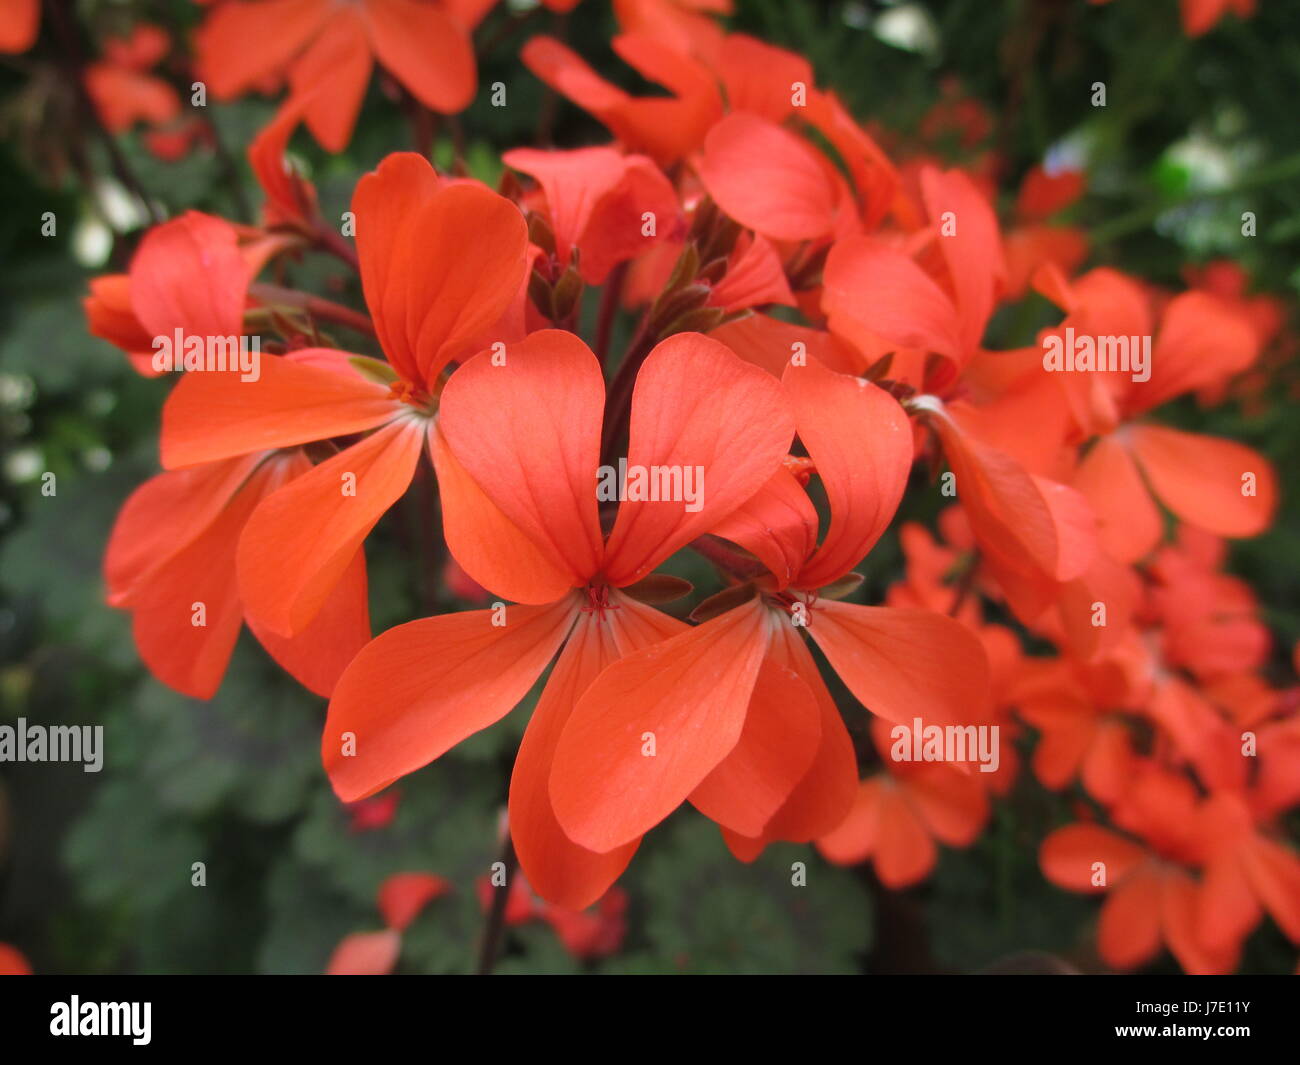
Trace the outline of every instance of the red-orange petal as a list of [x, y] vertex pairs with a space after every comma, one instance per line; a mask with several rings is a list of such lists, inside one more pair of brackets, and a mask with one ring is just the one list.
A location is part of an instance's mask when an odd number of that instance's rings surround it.
[[1085, 496], [1097, 517], [1098, 545], [1118, 562], [1132, 563], [1142, 558], [1158, 544], [1163, 532], [1163, 522], [1131, 454], [1110, 435], [1097, 440], [1078, 467], [1072, 485]]
[[575, 334], [559, 330], [542, 330], [507, 348], [500, 366], [493, 352], [483, 352], [460, 368], [445, 388], [440, 405], [440, 426], [453, 455], [502, 513], [543, 550], [548, 560], [569, 574], [572, 584], [583, 584], [598, 571], [604, 550], [597, 509], [597, 480], [604, 387], [598, 360]]
[[234, 459], [158, 474], [135, 490], [120, 509], [111, 532], [104, 560], [104, 571], [110, 605], [130, 606], [132, 596], [148, 585], [149, 575], [209, 528], [261, 458], [257, 455], [246, 455]]
[[243, 334], [243, 312], [251, 273], [237, 245], [237, 234], [229, 222], [194, 211], [190, 211], [150, 230], [142, 240], [130, 267], [130, 303], [138, 320], [149, 335], [173, 340], [176, 329], [181, 330], [185, 338], [238, 337]]
[[1131, 428], [1130, 446], [1158, 498], [1178, 516], [1190, 524], [1225, 537], [1250, 537], [1265, 531], [1271, 524], [1278, 500], [1277, 477], [1271, 463], [1259, 453], [1237, 442], [1151, 425], [1138, 425]]
[[241, 601], [234, 578], [237, 540], [261, 493], [247, 489], [232, 498], [198, 536], [151, 571], [130, 597], [133, 634], [138, 652], [154, 676], [168, 686], [193, 698], [210, 699], [219, 687], [242, 624]]
[[392, 875], [381, 884], [377, 897], [377, 906], [389, 928], [398, 932], [404, 931], [429, 902], [450, 892], [453, 888], [448, 880], [432, 873], [418, 872], [407, 872]]
[[250, 630], [271, 656], [307, 689], [328, 699], [345, 668], [371, 639], [368, 603], [368, 583], [364, 552], [358, 550], [335, 587], [311, 622], [296, 636], [286, 638], [268, 630], [254, 619], [246, 617]]
[[1174, 297], [1165, 309], [1150, 360], [1150, 378], [1145, 382], [1134, 382], [1131, 393], [1130, 410], [1149, 410], [1177, 396], [1211, 384], [1222, 382], [1251, 366], [1260, 354], [1260, 339], [1247, 318], [1219, 298], [1206, 292], [1190, 291]]
[[327, 965], [326, 975], [389, 975], [396, 965], [401, 951], [401, 937], [399, 932], [389, 929], [370, 933], [355, 933], [347, 936], [338, 944]]
[[808, 144], [784, 128], [755, 114], [735, 111], [713, 126], [706, 138], [698, 173], [709, 193], [722, 210], [744, 226], [773, 239], [791, 241], [817, 239], [830, 232], [835, 222], [836, 188], [825, 163]]
[[364, 13], [375, 52], [380, 62], [418, 99], [435, 111], [445, 114], [455, 114], [465, 109], [473, 99], [476, 86], [476, 62], [469, 34], [440, 5], [404, 0], [364, 0]]
[[816, 589], [841, 578], [866, 556], [890, 523], [901, 499], [912, 464], [914, 435], [906, 413], [890, 394], [863, 379], [834, 373], [810, 359], [804, 366], [789, 365], [783, 377], [783, 387], [795, 415], [797, 431], [825, 487], [831, 511], [831, 524], [823, 543], [794, 580], [801, 587]]
[[411, 482], [424, 440], [425, 426], [416, 418], [401, 418], [385, 426], [266, 497], [249, 519], [239, 540], [238, 559], [239, 587], [248, 615], [271, 632], [290, 637], [302, 632], [318, 614], [378, 519], [403, 494]]
[[382, 425], [404, 409], [387, 388], [354, 372], [329, 369], [303, 361], [317, 349], [303, 349], [292, 358], [265, 355], [260, 361], [258, 379], [245, 381], [236, 372], [202, 372], [186, 374], [169, 395], [163, 410], [160, 446], [164, 467], [174, 469], [269, 449], [286, 447], [357, 433]]
[[873, 713], [893, 723], [910, 725], [918, 716], [928, 725], [968, 724], [983, 721], [987, 715], [989, 675], [986, 653], [980, 641], [962, 624], [949, 617], [926, 610], [866, 606], [827, 600], [818, 602], [809, 613], [808, 631], [854, 696]]
[[783, 805], [769, 821], [765, 833], [767, 838], [806, 843], [830, 830], [847, 816], [857, 790], [858, 776], [857, 760], [852, 741], [839, 710], [801, 633], [793, 625], [782, 625], [772, 640], [768, 653], [770, 658], [795, 671], [807, 686], [816, 701], [820, 717], [820, 736], [818, 750], [807, 772]]
[[1292, 943], [1300, 943], [1300, 858], [1294, 852], [1271, 840], [1260, 836], [1245, 852], [1246, 872], [1261, 903], [1282, 931]]
[[477, 183], [457, 182], [440, 187], [432, 167], [422, 156], [405, 152], [388, 155], [376, 170], [359, 180], [353, 199], [363, 289], [384, 353], [408, 382], [430, 386], [449, 361], [476, 353], [466, 348], [499, 320], [513, 302], [526, 271], [527, 228], [516, 205]]
[[[0, 7], [0, 54], [18, 54], [26, 51], [35, 43], [39, 30], [40, 14], [41, 6], [38, 0], [5, 0]], [[0, 951], [11, 949], [0, 943]]]
[[769, 657], [763, 660], [745, 715], [744, 726], [737, 744], [689, 795], [693, 805], [715, 822], [743, 836], [758, 837], [787, 800], [814, 761], [820, 742], [820, 712], [811, 692], [797, 673]]
[[574, 576], [562, 560], [553, 558], [550, 551], [540, 547], [503, 513], [455, 458], [443, 436], [438, 419], [429, 429], [429, 451], [437, 475], [442, 514], [442, 533], [450, 553], [463, 570], [477, 583], [507, 600], [530, 604], [553, 603], [574, 585]]
[[632, 397], [628, 468], [677, 467], [683, 475], [683, 497], [687, 473], [696, 477], [697, 500], [623, 501], [607, 546], [605, 573], [611, 583], [619, 587], [640, 579], [666, 558], [741, 506], [778, 471], [793, 437], [793, 421], [776, 381], [767, 373], [740, 360], [722, 344], [698, 333], [681, 333], [658, 344], [641, 367]]
[[386, 631], [365, 647], [344, 672], [333, 692], [322, 739], [322, 759], [336, 794], [345, 802], [360, 800], [434, 760], [461, 741], [497, 721], [515, 707], [541, 675], [564, 640], [578, 611], [577, 599], [567, 598], [546, 606], [508, 606], [501, 625], [493, 622], [503, 616], [495, 610], [470, 611], [417, 620]]
[[698, 627], [626, 657], [607, 668], [580, 699], [557, 744], [550, 782], [551, 799], [560, 825], [572, 840], [592, 850], [606, 853], [639, 837], [670, 814], [737, 745], [767, 642], [767, 613], [755, 600]]
[[1151, 869], [1141, 869], [1113, 890], [1103, 905], [1098, 927], [1098, 951], [1104, 961], [1118, 969], [1130, 969], [1149, 961], [1159, 951], [1161, 940], [1161, 918], [1163, 887], [1161, 876]]
[[597, 613], [580, 614], [534, 711], [517, 754], [510, 787], [510, 831], [524, 873], [532, 887], [551, 904], [576, 911], [598, 900], [626, 867], [637, 847], [638, 839], [604, 853], [596, 853], [570, 840], [557, 821], [550, 798], [549, 784], [555, 749], [576, 703], [601, 670], [624, 654], [665, 639], [683, 629], [682, 624], [615, 591], [603, 620]]
[[197, 53], [196, 72], [217, 99], [226, 100], [241, 94], [269, 76], [280, 74], [292, 58], [303, 48], [332, 12], [332, 5], [326, 0], [264, 0], [258, 3], [223, 3], [215, 6], [194, 36]]
[[992, 207], [967, 175], [958, 170], [944, 172], [926, 165], [921, 172], [922, 193], [931, 224], [938, 229], [937, 245], [946, 262], [958, 313], [963, 352], [974, 353], [979, 347], [985, 327], [993, 309], [995, 295], [1006, 274], [998, 223]]
[[[1083, 892], [1105, 891], [1115, 887], [1144, 859], [1145, 853], [1141, 846], [1109, 830], [1091, 823], [1077, 823], [1064, 826], [1052, 832], [1041, 844], [1039, 859], [1045, 877], [1053, 883], [1068, 890]], [[1104, 884], [1094, 884], [1096, 862], [1104, 866]]]
[[776, 578], [780, 588], [784, 588], [800, 573], [816, 544], [818, 517], [814, 506], [805, 489], [788, 469], [780, 468], [762, 489], [736, 511], [712, 527], [711, 534], [732, 541], [757, 556]]
[[942, 354], [958, 362], [965, 353], [957, 309], [950, 298], [913, 259], [893, 248], [880, 245], [865, 237], [850, 237], [837, 241], [826, 259], [822, 303], [831, 331], [853, 342], [860, 350], [869, 350], [880, 338], [897, 349], [915, 349]]
[[372, 56], [363, 21], [359, 13], [349, 5], [340, 8], [293, 65], [290, 75], [291, 94], [303, 100], [303, 119], [312, 134], [326, 151], [338, 153], [346, 150], [372, 73]]

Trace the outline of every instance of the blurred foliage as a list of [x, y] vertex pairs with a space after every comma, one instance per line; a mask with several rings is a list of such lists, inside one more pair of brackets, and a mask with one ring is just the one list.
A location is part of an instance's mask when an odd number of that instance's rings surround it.
[[[58, 81], [54, 42], [43, 38], [36, 51], [0, 66], [0, 440], [0, 717], [104, 725], [108, 755], [101, 775], [72, 766], [0, 765], [0, 938], [22, 946], [41, 971], [320, 972], [341, 936], [379, 927], [374, 890], [391, 872], [427, 869], [452, 879], [455, 893], [430, 905], [403, 938], [403, 972], [468, 972], [484, 922], [473, 886], [495, 860], [506, 769], [532, 703], [401, 784], [397, 816], [388, 828], [358, 833], [328, 787], [317, 756], [324, 702], [297, 689], [245, 634], [217, 699], [202, 705], [161, 688], [137, 663], [126, 617], [103, 606], [99, 562], [116, 507], [156, 467], [157, 415], [166, 386], [135, 377], [117, 350], [86, 335], [80, 300], [90, 275], [125, 266], [145, 219], [124, 210], [125, 189], [105, 176], [88, 188], [77, 173], [112, 174], [103, 144], [86, 130], [58, 125], [55, 105], [35, 91]], [[1120, 0], [1101, 8], [1076, 0], [956, 0], [909, 3], [740, 0], [733, 26], [808, 55], [823, 86], [834, 88], [862, 120], [906, 138], [954, 79], [992, 113], [1006, 207], [1027, 168], [1055, 152], [1087, 163], [1091, 190], [1071, 216], [1095, 238], [1094, 258], [1173, 285], [1185, 265], [1226, 256], [1244, 264], [1261, 292], [1300, 289], [1300, 171], [1293, 104], [1300, 90], [1300, 9], [1267, 1], [1251, 22], [1229, 19], [1201, 40], [1183, 38], [1175, 0]], [[712, 826], [687, 810], [650, 835], [622, 882], [632, 900], [623, 954], [588, 966], [571, 959], [545, 924], [512, 929], [500, 971], [789, 972], [985, 968], [1018, 951], [1045, 951], [1094, 966], [1086, 941], [1095, 904], [1048, 887], [1035, 867], [1035, 842], [1065, 815], [1068, 798], [1015, 794], [970, 851], [945, 853], [931, 882], [897, 896], [884, 893], [866, 872], [831, 869], [808, 847], [776, 847], [752, 866], [733, 861]], [[1242, 439], [1271, 455], [1285, 475], [1284, 514], [1268, 536], [1234, 546], [1234, 567], [1257, 588], [1279, 640], [1277, 670], [1300, 633], [1300, 527], [1296, 470], [1300, 433], [1290, 394], [1257, 414], [1177, 406], [1176, 421]], [[504, 5], [479, 34], [496, 43], [481, 65], [480, 84], [506, 83], [511, 105], [493, 109], [486, 96], [438, 131], [434, 157], [445, 163], [459, 141], [473, 174], [495, 181], [501, 148], [534, 141], [539, 115], [553, 107], [553, 139], [564, 146], [603, 141], [607, 134], [577, 109], [550, 101], [514, 55], [549, 15], [503, 32]], [[163, 164], [134, 133], [118, 139], [126, 166], [164, 215], [192, 207], [240, 219], [257, 194], [238, 152], [274, 111], [268, 99], [208, 107], [221, 146]], [[318, 186], [327, 218], [345, 210], [357, 175], [413, 140], [400, 108], [375, 78], [349, 151], [331, 158], [300, 133], [292, 148]], [[373, 619], [379, 627], [455, 604], [412, 578], [422, 516], [409, 500], [386, 518], [369, 548]], [[162, 0], [80, 0], [86, 54], [98, 35], [142, 18], [180, 29], [200, 17], [196, 5]], [[570, 42], [615, 82], [646, 90], [607, 45], [615, 23], [604, 0], [585, 0], [566, 25]], [[892, 535], [868, 559], [862, 600], [877, 601], [901, 557]], [[1282, 943], [1264, 931], [1250, 945], [1248, 968], [1289, 969]], [[995, 323], [994, 343], [1025, 343], [1044, 309]], [[332, 291], [338, 270], [312, 262], [290, 267], [292, 282]], [[902, 517], [932, 518], [937, 494], [918, 492]], [[837, 688], [854, 734], [861, 738], [860, 710]], [[679, 558], [669, 568], [705, 578], [701, 560]], [[1238, 218], [1256, 211], [1260, 236], [1242, 238]], [[792, 863], [807, 863], [807, 887], [791, 885]], [[206, 864], [206, 888], [191, 887], [192, 863]], [[1089, 102], [1097, 81], [1107, 84], [1107, 107]], [[56, 236], [40, 235], [44, 211], [58, 219]], [[41, 495], [41, 474], [55, 473], [57, 494]], [[905, 23], [920, 43], [890, 44]], [[182, 64], [164, 74], [188, 88]]]

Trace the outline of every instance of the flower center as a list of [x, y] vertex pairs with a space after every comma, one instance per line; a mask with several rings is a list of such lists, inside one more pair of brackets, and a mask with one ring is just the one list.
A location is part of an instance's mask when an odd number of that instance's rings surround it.
[[413, 407], [422, 412], [427, 412], [431, 409], [433, 398], [429, 393], [401, 379], [397, 379], [390, 384], [390, 397]]
[[607, 584], [589, 584], [585, 590], [587, 605], [581, 608], [583, 614], [595, 613], [600, 621], [605, 621], [605, 610], [621, 610], [621, 604], [610, 603], [609, 598], [610, 590]]

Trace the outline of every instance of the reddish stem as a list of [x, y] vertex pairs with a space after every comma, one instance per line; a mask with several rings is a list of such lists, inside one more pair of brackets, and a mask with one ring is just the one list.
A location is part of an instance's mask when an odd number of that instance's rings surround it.
[[627, 261], [618, 264], [610, 274], [603, 289], [598, 314], [595, 337], [595, 353], [603, 368], [606, 363], [613, 325], [618, 309], [628, 268]]
[[355, 272], [359, 272], [359, 261], [355, 247], [322, 219], [317, 219], [315, 228], [311, 231], [310, 236], [317, 246], [344, 262]]
[[368, 336], [376, 336], [375, 328], [370, 318], [366, 315], [323, 298], [273, 284], [255, 282], [249, 286], [249, 294], [264, 304], [293, 307], [306, 311], [315, 318], [336, 323]]

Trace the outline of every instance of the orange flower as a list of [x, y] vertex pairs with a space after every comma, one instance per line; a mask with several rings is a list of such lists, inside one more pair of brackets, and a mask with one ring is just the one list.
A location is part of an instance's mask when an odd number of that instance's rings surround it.
[[447, 880], [434, 874], [418, 872], [393, 874], [381, 884], [377, 896], [377, 904], [386, 926], [382, 931], [347, 935], [336, 947], [326, 967], [326, 975], [388, 975], [394, 970], [400, 955], [402, 934], [428, 903], [449, 893], [453, 889]]
[[27, 51], [35, 42], [39, 32], [40, 10], [39, 0], [0, 0], [0, 54], [14, 54]]
[[1300, 943], [1300, 856], [1257, 828], [1242, 797], [1228, 793], [1217, 793], [1205, 801], [1200, 812], [1200, 829], [1206, 854], [1205, 874], [1197, 914], [1201, 939], [1211, 949], [1235, 949], [1258, 923], [1265, 910], [1292, 943]]
[[1011, 299], [1019, 299], [1027, 293], [1033, 274], [1045, 262], [1052, 262], [1065, 274], [1072, 274], [1087, 256], [1089, 244], [1086, 232], [1078, 227], [1050, 223], [1048, 218], [1077, 201], [1084, 189], [1084, 175], [1079, 171], [1066, 169], [1050, 174], [1041, 166], [1035, 165], [1026, 175], [1021, 184], [1016, 204], [1016, 224], [1006, 233], [1005, 248], [1007, 263], [1006, 296]]
[[124, 132], [140, 120], [156, 126], [168, 122], [180, 114], [181, 103], [175, 89], [165, 81], [147, 73], [167, 54], [171, 43], [165, 31], [153, 25], [137, 24], [127, 37], [106, 39], [103, 46], [104, 58], [87, 66], [84, 75], [87, 90], [106, 128], [112, 132]]
[[1116, 802], [1130, 784], [1136, 764], [1136, 754], [1123, 712], [1135, 709], [1149, 696], [1149, 685], [1133, 685], [1110, 661], [1094, 666], [1060, 660], [1037, 663], [1022, 676], [1016, 686], [1016, 706], [1021, 717], [1041, 733], [1030, 762], [1037, 779], [1050, 790], [1062, 790], [1079, 778], [1088, 794], [1104, 804]]
[[[551, 925], [566, 950], [577, 959], [593, 959], [617, 953], [626, 933], [627, 893], [617, 886], [611, 888], [592, 906], [584, 910], [573, 910], [551, 904], [535, 896], [526, 879], [521, 873], [516, 872], [510, 879], [504, 917], [505, 924], [512, 927], [540, 919]], [[504, 889], [493, 887], [486, 875], [478, 883], [480, 905], [485, 911], [490, 909], [493, 892]]]
[[299, 634], [312, 622], [375, 524], [412, 482], [423, 447], [438, 448], [433, 409], [445, 367], [497, 341], [512, 341], [520, 329], [509, 317], [522, 292], [527, 238], [524, 223], [515, 206], [474, 182], [441, 182], [419, 155], [395, 154], [359, 183], [353, 202], [363, 288], [388, 365], [327, 349], [304, 349], [286, 357], [263, 357], [256, 382], [230, 374], [187, 374], [169, 396], [163, 415], [162, 453], [164, 467], [176, 469], [260, 451], [370, 432], [263, 501], [249, 520], [240, 541], [238, 560], [240, 590], [249, 615], [269, 631], [288, 638]]
[[156, 376], [163, 371], [153, 367], [154, 337], [172, 338], [177, 328], [186, 336], [207, 337], [242, 336], [248, 287], [268, 253], [265, 243], [240, 244], [238, 231], [224, 220], [190, 210], [179, 217], [151, 229], [140, 243], [127, 275], [109, 275], [91, 280], [90, 294], [83, 302], [91, 334], [112, 342], [127, 354], [133, 367], [144, 376]]
[[[633, 394], [628, 469], [696, 468], [707, 488], [695, 510], [682, 501], [625, 500], [607, 540], [600, 528], [595, 487], [604, 393], [599, 363], [574, 335], [549, 329], [508, 347], [503, 365], [485, 351], [459, 369], [444, 389], [434, 456], [445, 498], [444, 529], [448, 547], [467, 573], [490, 591], [523, 604], [423, 619], [389, 630], [361, 651], [346, 672], [331, 701], [322, 744], [323, 760], [337, 794], [347, 801], [375, 792], [507, 714], [527, 693], [559, 651], [516, 758], [510, 793], [510, 830], [525, 875], [544, 898], [577, 910], [599, 898], [631, 859], [640, 834], [599, 850], [572, 841], [559, 826], [548, 789], [557, 743], [580, 695], [605, 665], [681, 631], [681, 623], [638, 602], [631, 586], [750, 497], [781, 463], [793, 431], [774, 380], [699, 334], [679, 334], [660, 343], [643, 362]], [[589, 762], [577, 772], [586, 786], [595, 779]]]
[[1240, 18], [1252, 17], [1256, 9], [1256, 0], [1181, 0], [1180, 9], [1183, 27], [1189, 38], [1205, 34], [1230, 12]]
[[24, 955], [14, 947], [5, 943], [0, 943], [0, 975], [32, 975], [32, 967]]
[[[635, 97], [602, 78], [579, 56], [553, 37], [533, 37], [521, 51], [521, 59], [538, 78], [604, 123], [628, 150], [646, 153], [664, 166], [702, 150], [694, 164], [709, 192], [726, 213], [750, 228], [772, 238], [798, 240], [825, 235], [835, 226], [854, 227], [859, 220], [847, 185], [827, 156], [781, 124], [792, 118], [806, 123], [833, 146], [846, 165], [861, 207], [861, 225], [874, 225], [891, 206], [898, 179], [893, 166], [832, 93], [817, 90], [810, 65], [803, 57], [741, 34], [723, 36], [707, 23], [692, 22], [684, 32], [664, 32], [668, 23], [643, 17], [648, 9], [639, 3], [624, 5], [620, 13], [626, 32], [612, 39], [614, 51], [646, 78], [670, 89], [671, 97]], [[651, 6], [657, 13], [672, 6], [661, 1]]]
[[[893, 517], [911, 465], [911, 436], [905, 414], [888, 394], [866, 382], [811, 364], [788, 367], [782, 384], [799, 433], [830, 500], [832, 524], [818, 548], [816, 510], [794, 474], [783, 468], [752, 500], [711, 530], [751, 551], [756, 560], [749, 582], [721, 593], [710, 620], [653, 647], [628, 655], [606, 669], [580, 700], [559, 741], [549, 788], [563, 830], [578, 843], [604, 853], [638, 837], [687, 799], [721, 826], [734, 853], [751, 859], [772, 839], [809, 840], [832, 829], [850, 809], [857, 778], [852, 743], [798, 629], [805, 627], [858, 700], [883, 718], [910, 723], [916, 714], [939, 724], [981, 715], [987, 696], [987, 662], [978, 641], [959, 623], [929, 611], [858, 606], [834, 601], [852, 567], [869, 551]], [[650, 736], [658, 749], [651, 758], [642, 751]]]
[[306, 112], [306, 124], [324, 149], [341, 152], [349, 141], [375, 59], [421, 103], [443, 114], [459, 113], [472, 101], [476, 86], [476, 64], [469, 35], [491, 5], [480, 0], [347, 0], [224, 0], [214, 8], [196, 34], [196, 73], [219, 101], [233, 99], [274, 77], [286, 79], [295, 94], [318, 88]]
[[192, 698], [208, 699], [218, 690], [243, 621], [279, 664], [313, 692], [328, 696], [344, 666], [370, 638], [364, 556], [356, 553], [309, 626], [292, 638], [278, 637], [245, 613], [236, 578], [236, 549], [250, 516], [262, 501], [313, 468], [300, 448], [278, 453], [256, 453], [160, 474], [137, 489], [122, 507], [110, 537], [104, 564], [109, 604], [131, 611], [133, 636], [141, 657], [157, 679]]
[[938, 855], [935, 840], [957, 848], [969, 846], [978, 836], [988, 818], [989, 804], [977, 777], [945, 763], [895, 763], [886, 758], [891, 745], [889, 724], [878, 720], [872, 722], [872, 738], [888, 770], [862, 779], [850, 814], [833, 830], [815, 840], [818, 851], [831, 862], [842, 865], [854, 865], [870, 859], [881, 882], [891, 889], [905, 888], [926, 878], [934, 868]]
[[[1115, 560], [1130, 563], [1149, 553], [1162, 538], [1162, 526], [1156, 499], [1186, 523], [1220, 536], [1249, 538], [1269, 526], [1277, 501], [1276, 474], [1266, 458], [1242, 444], [1160, 426], [1144, 418], [1153, 408], [1187, 392], [1221, 381], [1252, 365], [1259, 353], [1259, 337], [1237, 312], [1206, 292], [1188, 292], [1172, 298], [1164, 310], [1150, 354], [1149, 380], [1136, 381], [1122, 373], [1062, 373], [1053, 375], [1068, 396], [1082, 438], [1097, 437], [1079, 465], [1072, 484], [1086, 496], [1097, 516], [1099, 545]], [[1073, 328], [1077, 336], [1150, 337], [1153, 331], [1148, 299], [1132, 282], [1113, 271], [1094, 270], [1072, 285], [1048, 272], [1043, 281], [1068, 314], [1059, 329]]]
[[1090, 893], [1107, 892], [1098, 930], [1098, 951], [1105, 962], [1119, 969], [1135, 968], [1152, 960], [1164, 943], [1187, 973], [1224, 973], [1235, 967], [1239, 943], [1204, 944], [1201, 940], [1198, 885], [1190, 870], [1199, 862], [1195, 792], [1187, 780], [1153, 769], [1132, 784], [1120, 822], [1143, 839], [1146, 844], [1093, 824], [1073, 824], [1057, 829], [1043, 841], [1039, 860], [1046, 878], [1067, 890]]
[[[504, 163], [535, 178], [540, 185], [555, 242], [555, 275], [569, 267], [576, 251], [580, 252], [579, 273], [588, 284], [602, 284], [614, 265], [643, 254], [663, 238], [681, 235], [682, 223], [675, 191], [656, 165], [648, 157], [622, 154], [610, 148], [600, 147], [563, 152], [516, 149], [503, 154]], [[648, 212], [652, 228], [647, 235], [645, 217]]]

